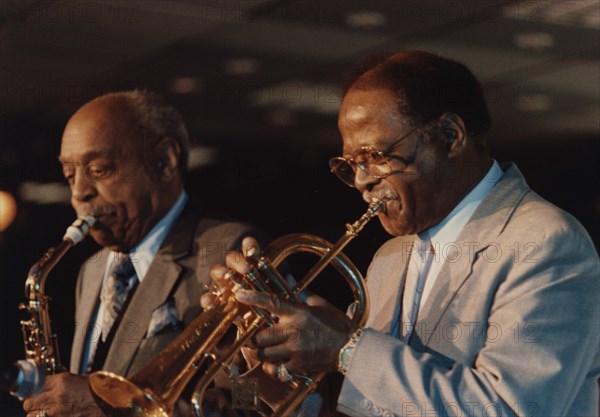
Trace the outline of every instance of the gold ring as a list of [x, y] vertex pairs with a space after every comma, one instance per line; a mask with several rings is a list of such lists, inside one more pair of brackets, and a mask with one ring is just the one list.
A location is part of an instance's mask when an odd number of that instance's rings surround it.
[[279, 364], [276, 369], [277, 377], [280, 381], [284, 382], [288, 382], [292, 380], [294, 378], [293, 377], [285, 366], [284, 364]]

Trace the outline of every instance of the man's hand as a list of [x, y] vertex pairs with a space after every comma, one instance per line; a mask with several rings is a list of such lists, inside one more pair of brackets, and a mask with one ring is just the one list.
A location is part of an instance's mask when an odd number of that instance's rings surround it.
[[[256, 306], [268, 311], [277, 317], [277, 324], [258, 333], [254, 340], [254, 352], [244, 352], [246, 359], [252, 362], [257, 359], [264, 363], [263, 368], [267, 374], [277, 376], [277, 365], [283, 363], [290, 373], [327, 372], [336, 370], [339, 351], [357, 328], [346, 315], [322, 298], [315, 295], [309, 296], [306, 304], [284, 300], [280, 295], [242, 290], [236, 290], [236, 298], [242, 303]], [[210, 275], [216, 287], [216, 291], [202, 295], [201, 302], [202, 308], [211, 308], [219, 297], [215, 293], [227, 295], [233, 290], [233, 284], [229, 277], [232, 272], [246, 275], [252, 268], [246, 260], [247, 256], [260, 251], [257, 241], [252, 238], [245, 238], [242, 243], [244, 253], [234, 252], [228, 253], [226, 257], [227, 266], [217, 265], [211, 269]]]
[[229, 252], [226, 256], [226, 262], [227, 266], [221, 265], [216, 265], [211, 268], [210, 273], [211, 280], [213, 281], [213, 286], [212, 290], [207, 292], [201, 296], [200, 303], [203, 309], [208, 309], [214, 307], [219, 298], [225, 299], [231, 292], [234, 284], [230, 279], [231, 272], [235, 271], [243, 275], [247, 273], [251, 270], [250, 264], [246, 261], [245, 257], [255, 253], [259, 253], [260, 250], [258, 242], [252, 237], [246, 237], [242, 242], [242, 246], [243, 254], [238, 252]]
[[269, 375], [277, 376], [277, 365], [283, 363], [290, 373], [327, 372], [336, 371], [339, 351], [356, 329], [356, 325], [343, 313], [319, 296], [313, 295], [309, 296], [306, 305], [285, 300], [276, 295], [272, 294], [241, 290], [236, 293], [236, 298], [243, 303], [256, 306], [268, 311], [278, 318], [277, 323], [271, 327], [258, 333], [254, 341], [258, 358], [264, 362], [263, 369]]
[[34, 417], [45, 414], [50, 417], [101, 417], [103, 414], [96, 404], [89, 389], [88, 375], [78, 375], [65, 372], [54, 375], [50, 375], [46, 377], [44, 389], [39, 395], [25, 400], [23, 404], [23, 408], [27, 413], [27, 417]]

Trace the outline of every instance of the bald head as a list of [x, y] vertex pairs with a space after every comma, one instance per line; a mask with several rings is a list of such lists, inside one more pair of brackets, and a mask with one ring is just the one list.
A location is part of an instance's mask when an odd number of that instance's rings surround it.
[[482, 141], [490, 126], [490, 116], [480, 83], [466, 66], [456, 61], [423, 51], [409, 50], [371, 59], [355, 69], [349, 76], [343, 86], [344, 97], [350, 90], [370, 90], [383, 89], [391, 91], [397, 98], [399, 112], [409, 117], [414, 125], [423, 124], [438, 119], [443, 113], [454, 113], [464, 121], [466, 129], [471, 136]]
[[132, 91], [114, 92], [101, 96], [84, 105], [81, 110], [89, 106], [99, 103], [116, 112], [124, 112], [126, 117], [131, 117], [130, 123], [140, 141], [140, 151], [144, 153], [144, 161], [150, 162], [152, 155], [151, 151], [156, 144], [165, 137], [171, 137], [177, 142], [180, 149], [180, 157], [178, 163], [178, 169], [182, 176], [187, 170], [190, 144], [188, 131], [181, 115], [163, 96], [146, 90], [130, 90]]

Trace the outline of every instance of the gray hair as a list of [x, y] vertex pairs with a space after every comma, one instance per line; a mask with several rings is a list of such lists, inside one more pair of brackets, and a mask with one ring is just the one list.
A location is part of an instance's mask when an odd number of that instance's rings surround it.
[[[155, 145], [165, 137], [171, 137], [176, 140], [180, 147], [180, 157], [178, 163], [178, 170], [182, 176], [187, 171], [190, 148], [189, 135], [182, 116], [162, 95], [146, 90], [133, 90], [110, 93], [98, 98], [104, 98], [108, 96], [126, 103], [131, 111], [137, 125], [136, 127], [143, 139], [143, 151], [146, 156], [150, 156]], [[145, 158], [146, 162], [151, 163], [151, 158]]]

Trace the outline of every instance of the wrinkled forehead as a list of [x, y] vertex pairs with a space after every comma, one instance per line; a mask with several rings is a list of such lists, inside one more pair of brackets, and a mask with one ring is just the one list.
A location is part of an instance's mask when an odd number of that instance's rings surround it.
[[380, 149], [384, 148], [402, 132], [410, 127], [410, 120], [399, 112], [398, 98], [390, 91], [385, 89], [369, 90], [355, 90], [351, 89], [347, 94], [342, 102], [338, 118], [338, 125], [343, 141], [343, 155], [351, 155], [360, 148], [369, 146]]

